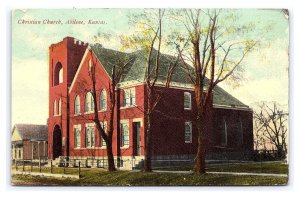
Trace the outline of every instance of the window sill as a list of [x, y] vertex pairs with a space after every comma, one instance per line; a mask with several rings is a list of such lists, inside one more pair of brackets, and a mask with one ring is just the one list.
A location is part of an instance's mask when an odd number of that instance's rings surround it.
[[100, 110], [97, 112], [106, 112], [106, 109], [102, 109], [104, 110]]
[[128, 149], [129, 148], [129, 144], [128, 146], [119, 147], [122, 149]]
[[75, 148], [78, 150], [86, 150], [95, 149], [95, 147], [87, 147], [83, 148]]
[[138, 105], [133, 105], [129, 106], [125, 106], [119, 108], [121, 109], [124, 109], [133, 108], [137, 106]]
[[193, 110], [190, 108], [184, 108], [184, 110]]
[[86, 112], [83, 114], [93, 114], [95, 112], [93, 111], [88, 111], [90, 112]]
[[74, 150], [93, 150], [106, 149], [106, 147], [88, 147], [84, 148], [74, 148]]
[[53, 116], [55, 117], [60, 117], [62, 115], [58, 114], [56, 115]]
[[82, 114], [80, 113], [76, 114], [74, 114], [74, 117], [79, 116]]
[[191, 144], [193, 143], [189, 141], [185, 141], [185, 144]]

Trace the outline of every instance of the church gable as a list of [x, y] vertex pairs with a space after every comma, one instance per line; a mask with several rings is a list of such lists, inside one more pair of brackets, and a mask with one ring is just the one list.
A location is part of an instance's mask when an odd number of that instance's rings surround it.
[[100, 89], [99, 88], [104, 86], [108, 89], [108, 84], [111, 80], [110, 76], [108, 74], [97, 57], [95, 55], [91, 48], [87, 48], [83, 57], [80, 64], [73, 81], [70, 87], [69, 93], [76, 93], [78, 94], [92, 89], [92, 72], [94, 68], [95, 70], [96, 84], [96, 89]]

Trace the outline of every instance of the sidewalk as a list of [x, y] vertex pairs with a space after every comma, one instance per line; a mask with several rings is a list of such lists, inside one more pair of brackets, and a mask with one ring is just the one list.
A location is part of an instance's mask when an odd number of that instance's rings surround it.
[[264, 173], [254, 173], [238, 172], [206, 172], [209, 174], [218, 174], [233, 175], [244, 176], [242, 175], [251, 176], [267, 176], [282, 177], [288, 177], [288, 175], [286, 174], [280, 174]]
[[[279, 174], [263, 173], [254, 173], [238, 172], [207, 172], [207, 174], [212, 174], [225, 175], [229, 175], [246, 176], [265, 176], [282, 177], [288, 177], [288, 175], [286, 174]], [[164, 173], [181, 174], [193, 174], [193, 171], [169, 171], [159, 170], [154, 170], [153, 172], [160, 173]]]
[[68, 178], [79, 179], [79, 175], [77, 174], [62, 174], [52, 173], [40, 172], [42, 173], [38, 172], [22, 171], [11, 170], [11, 175], [24, 175], [41, 176], [49, 177], [60, 178]]

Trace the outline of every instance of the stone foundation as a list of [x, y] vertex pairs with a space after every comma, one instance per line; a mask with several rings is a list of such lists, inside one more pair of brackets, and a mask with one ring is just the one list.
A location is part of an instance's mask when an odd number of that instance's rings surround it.
[[[80, 162], [80, 166], [86, 168], [104, 168], [104, 169], [108, 168], [107, 157], [69, 157], [68, 163], [65, 157], [61, 157], [51, 162], [55, 166], [59, 166], [78, 167]], [[194, 165], [195, 161], [195, 154], [190, 154], [188, 155], [163, 155], [153, 156], [152, 163], [152, 167], [183, 166], [187, 166]], [[246, 152], [225, 152], [219, 153], [213, 152], [215, 153], [208, 153], [206, 156], [206, 163], [214, 163], [237, 162], [248, 161], [252, 160], [253, 156], [252, 152], [244, 153]], [[114, 157], [115, 165], [119, 170], [128, 170], [143, 169], [144, 161], [144, 156], [122, 156], [118, 157]]]

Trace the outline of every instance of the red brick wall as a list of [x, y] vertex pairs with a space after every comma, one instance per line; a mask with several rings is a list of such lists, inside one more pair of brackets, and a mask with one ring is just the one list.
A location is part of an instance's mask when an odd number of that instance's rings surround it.
[[[55, 125], [59, 125], [62, 131], [62, 135], [66, 142], [67, 136], [67, 95], [68, 87], [73, 79], [87, 45], [81, 44], [74, 42], [74, 38], [66, 37], [60, 42], [56, 44], [52, 44], [49, 48], [49, 108], [48, 131], [48, 140], [49, 146], [48, 152], [49, 158], [52, 158], [52, 148], [53, 132]], [[54, 86], [54, 75], [55, 67], [59, 61], [62, 65], [63, 71], [63, 83]], [[53, 108], [54, 100], [56, 100], [58, 105], [59, 98], [63, 99], [62, 100], [62, 115], [54, 117]], [[66, 155], [66, 144], [68, 143], [63, 143], [63, 155]]]
[[[153, 119], [152, 123], [153, 155], [172, 155], [193, 153], [196, 147], [197, 139], [193, 136], [195, 136], [195, 107], [194, 102], [192, 106], [192, 110], [184, 110], [184, 92], [187, 90], [175, 89], [167, 89], [164, 93], [162, 98], [160, 102], [157, 106], [154, 112]], [[192, 121], [192, 130], [193, 134], [192, 143], [185, 143], [185, 132], [184, 134], [185, 124], [186, 121]], [[192, 100], [194, 95], [191, 91], [186, 91], [192, 93]], [[156, 88], [156, 90], [160, 90], [163, 88]]]
[[[80, 68], [78, 77], [72, 87], [70, 94], [70, 156], [106, 156], [106, 149], [99, 149], [100, 140], [100, 136], [99, 132], [95, 129], [95, 142], [96, 148], [89, 149], [85, 147], [85, 123], [93, 123], [92, 119], [94, 118], [94, 114], [85, 114], [85, 99], [86, 93], [92, 90], [92, 82], [89, 73], [89, 60], [92, 58], [95, 62], [95, 56], [92, 57], [89, 51], [85, 59], [84, 59], [82, 67]], [[100, 93], [104, 88], [109, 96], [109, 86], [110, 79], [105, 72], [102, 66], [99, 65], [98, 61], [95, 71], [97, 79], [96, 84], [96, 91], [97, 98], [96, 98], [98, 105], [100, 101]], [[74, 131], [74, 125], [81, 125], [81, 148], [78, 149], [74, 149], [74, 145], [75, 141], [74, 136], [75, 136]], [[81, 115], [74, 116], [75, 108], [75, 99], [77, 95], [80, 97], [80, 107]], [[107, 121], [108, 112], [100, 112], [98, 113], [100, 120]], [[107, 103], [110, 102], [107, 95]], [[113, 138], [113, 144], [115, 141], [115, 135]], [[98, 109], [100, 110], [99, 104]]]
[[[100, 135], [95, 127], [95, 142], [96, 148], [90, 148], [92, 149], [85, 148], [85, 123], [93, 123], [94, 114], [84, 114], [85, 97], [86, 93], [92, 89], [92, 82], [88, 72], [89, 68], [89, 61], [91, 58], [96, 59], [92, 53], [88, 53], [83, 62], [83, 64], [78, 73], [80, 73], [76, 79], [76, 81], [72, 87], [70, 94], [70, 111], [71, 115], [70, 122], [70, 156], [106, 156], [106, 149], [99, 148], [101, 136]], [[140, 85], [135, 87], [136, 95], [136, 104], [138, 107], [123, 108], [123, 90], [119, 91], [119, 98], [118, 102], [120, 103], [121, 109], [119, 107], [115, 107], [115, 117], [113, 139], [113, 151], [114, 155], [119, 155], [128, 156], [132, 155], [133, 151], [132, 147], [133, 141], [133, 129], [132, 124], [134, 118], [143, 118], [143, 106], [144, 86]], [[103, 89], [105, 89], [107, 93], [107, 112], [98, 112], [99, 119], [103, 121], [108, 121], [108, 112], [110, 100], [109, 97], [109, 83], [112, 81], [103, 68], [99, 61], [96, 62], [96, 69], [95, 71], [97, 80], [96, 83], [96, 90], [98, 109], [100, 109], [99, 102], [100, 104], [100, 94]], [[127, 148], [119, 148], [119, 128], [120, 120], [129, 120], [129, 134], [130, 146]], [[81, 148], [74, 149], [74, 135], [74, 125], [81, 125]], [[74, 116], [75, 108], [75, 99], [78, 94], [80, 98], [80, 103], [81, 115], [77, 116]], [[143, 130], [144, 126], [141, 127], [142, 138], [143, 140]]]
[[[153, 121], [153, 155], [164, 155], [195, 154], [197, 147], [197, 130], [195, 122], [196, 114], [196, 108], [195, 103], [192, 103], [192, 110], [184, 110], [184, 92], [191, 92], [193, 102], [194, 93], [190, 91], [179, 89], [168, 89], [165, 93], [161, 101], [157, 106]], [[226, 109], [220, 108], [212, 108], [212, 110], [208, 110], [206, 119], [205, 136], [205, 142], [209, 148], [208, 147], [208, 152], [231, 151], [253, 151], [253, 137], [252, 132], [253, 128], [252, 113], [250, 110]], [[185, 143], [184, 138], [185, 121], [193, 121], [192, 130], [192, 143]], [[227, 130], [228, 134], [227, 138], [228, 142], [226, 146], [221, 146], [221, 134], [223, 118], [225, 118], [228, 126]], [[243, 130], [243, 143], [239, 144], [237, 139], [241, 138], [237, 123], [237, 121], [242, 120]]]
[[[223, 150], [230, 151], [253, 151], [253, 116], [252, 111], [248, 110], [229, 109], [219, 108], [214, 108], [213, 113], [214, 119], [213, 142], [212, 146], [216, 146], [211, 148], [218, 152], [218, 147], [223, 147], [219, 151]], [[227, 132], [228, 133], [227, 138], [228, 142], [227, 145], [221, 145], [221, 133], [224, 125], [224, 119], [225, 119], [228, 127]], [[243, 137], [241, 137], [241, 133], [239, 129], [240, 120], [242, 123], [242, 127]], [[241, 138], [243, 139], [242, 143], [240, 142]]]

